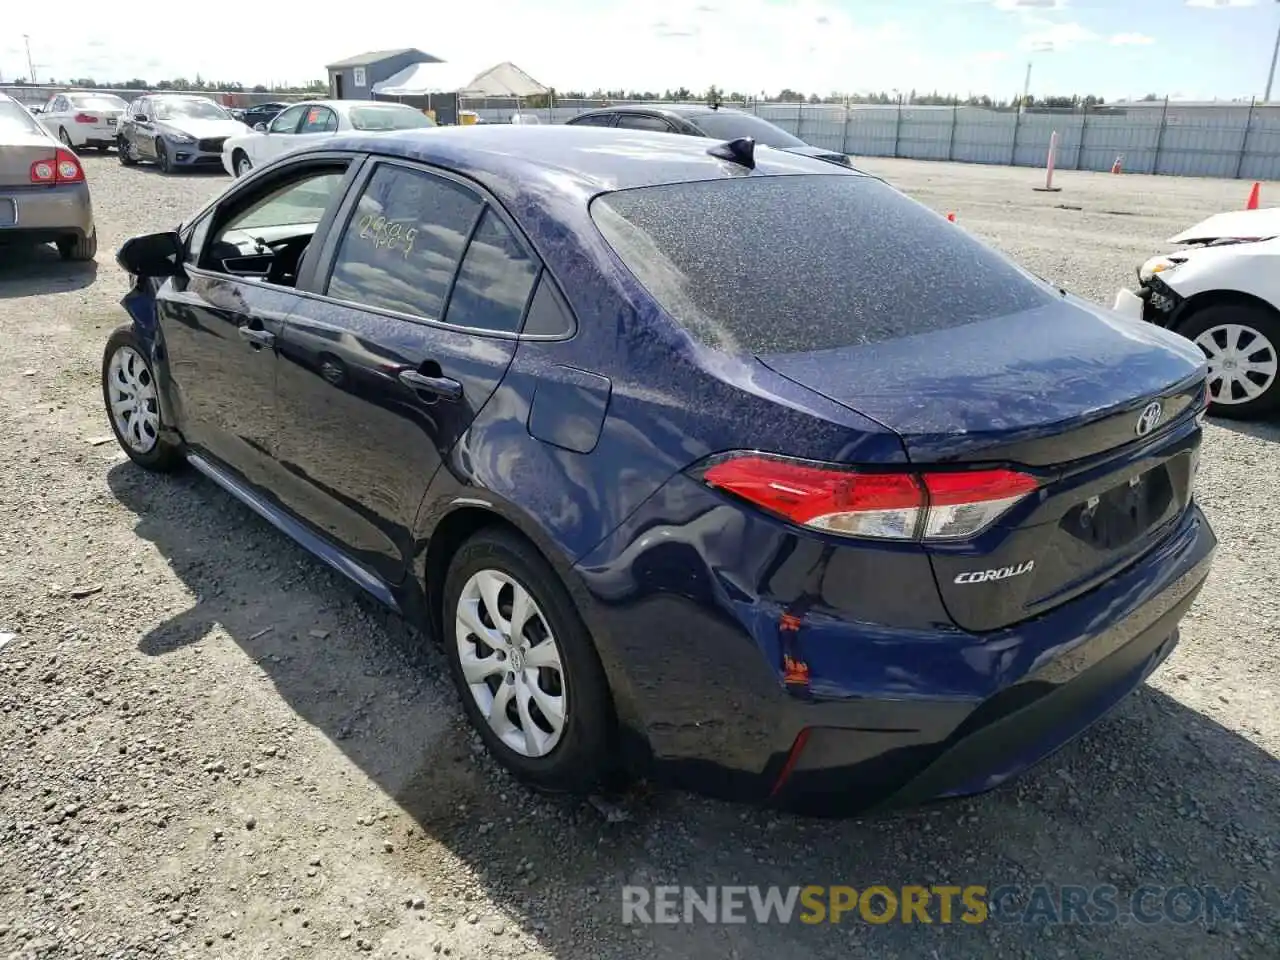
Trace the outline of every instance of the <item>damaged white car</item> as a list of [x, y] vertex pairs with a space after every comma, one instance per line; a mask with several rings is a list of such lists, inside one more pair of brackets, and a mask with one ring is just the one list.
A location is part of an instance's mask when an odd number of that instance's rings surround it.
[[1139, 268], [1139, 290], [1122, 289], [1117, 295], [1113, 308], [1128, 316], [1169, 328], [1194, 341], [1208, 357], [1211, 415], [1245, 420], [1266, 415], [1280, 407], [1278, 352], [1280, 345], [1280, 207], [1217, 214], [1168, 240], [1180, 250], [1150, 259]]

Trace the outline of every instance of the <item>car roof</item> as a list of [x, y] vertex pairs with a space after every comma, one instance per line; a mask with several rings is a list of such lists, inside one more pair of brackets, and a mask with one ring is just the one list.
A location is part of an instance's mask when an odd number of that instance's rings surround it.
[[758, 176], [791, 175], [865, 175], [847, 168], [762, 146], [757, 148], [753, 171], [707, 154], [718, 141], [699, 137], [675, 137], [668, 134], [587, 126], [495, 124], [447, 127], [342, 136], [297, 153], [349, 149], [422, 161], [449, 169], [476, 180], [505, 199], [517, 201], [532, 194], [589, 197], [601, 192], [660, 184]]
[[707, 116], [713, 113], [744, 114], [744, 111], [726, 107], [713, 108], [704, 104], [655, 103], [630, 103], [598, 108], [583, 112], [580, 116], [608, 113], [655, 113], [683, 117]]

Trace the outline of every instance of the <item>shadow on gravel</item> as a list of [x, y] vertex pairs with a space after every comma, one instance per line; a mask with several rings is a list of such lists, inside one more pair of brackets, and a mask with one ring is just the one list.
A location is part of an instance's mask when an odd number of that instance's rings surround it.
[[47, 295], [80, 289], [90, 286], [96, 278], [99, 264], [95, 261], [81, 262], [66, 262], [61, 259], [55, 247], [50, 244], [35, 246], [0, 246], [0, 300]]
[[[153, 627], [139, 639], [139, 650], [157, 658], [202, 639], [217, 623], [264, 672], [297, 715], [320, 731], [414, 819], [426, 836], [396, 851], [411, 881], [454, 889], [427, 837], [467, 862], [491, 899], [511, 910], [556, 958], [680, 957], [942, 959], [984, 956], [1161, 958], [1274, 957], [1280, 933], [1277, 893], [1280, 764], [1257, 745], [1149, 685], [1078, 741], [1024, 778], [981, 798], [947, 803], [894, 816], [845, 821], [807, 820], [661, 791], [636, 793], [623, 807], [627, 820], [609, 824], [587, 803], [533, 796], [476, 754], [439, 655], [418, 643], [414, 634], [198, 475], [153, 477], [125, 462], [109, 471], [110, 490], [137, 517], [136, 534], [156, 546], [195, 598], [191, 606]], [[622, 926], [621, 886], [625, 885], [853, 885], [1013, 886], [998, 916], [981, 925], [943, 921], [936, 899], [928, 911], [933, 922], [870, 924], [851, 912], [839, 923]], [[1062, 914], [1062, 887], [1108, 888], [1122, 916], [1140, 890], [1145, 910], [1159, 910], [1166, 891], [1183, 885], [1197, 888], [1174, 904], [1190, 922], [1081, 922], [1106, 916], [1091, 904], [1070, 923], [1044, 922]], [[389, 638], [318, 637], [307, 630], [326, 610], [382, 623]], [[1206, 922], [1202, 889], [1243, 890], [1244, 915]], [[1168, 685], [1194, 682], [1178, 670], [1176, 657], [1161, 670]], [[1049, 898], [1033, 899], [1035, 884], [1048, 884]]]
[[1275, 443], [1280, 443], [1280, 418], [1273, 417], [1252, 421], [1242, 421], [1214, 418], [1209, 421], [1215, 425], [1229, 431]]

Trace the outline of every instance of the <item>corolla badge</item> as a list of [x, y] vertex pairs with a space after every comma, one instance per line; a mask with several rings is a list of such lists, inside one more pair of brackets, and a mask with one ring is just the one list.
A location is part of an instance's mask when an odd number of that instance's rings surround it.
[[1151, 401], [1141, 412], [1135, 425], [1136, 434], [1140, 437], [1150, 434], [1162, 420], [1163, 410], [1160, 401]]
[[972, 584], [1003, 580], [1025, 574], [1034, 569], [1034, 560], [1029, 560], [1021, 564], [992, 569], [965, 572], [957, 575], [954, 579], [955, 584]]

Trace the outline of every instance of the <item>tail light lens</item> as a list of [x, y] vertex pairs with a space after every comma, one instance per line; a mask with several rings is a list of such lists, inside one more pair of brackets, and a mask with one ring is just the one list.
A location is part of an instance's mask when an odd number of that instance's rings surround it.
[[99, 121], [98, 117], [90, 114], [81, 112], [74, 117], [74, 122], [82, 124], [97, 124]]
[[701, 471], [701, 479], [711, 487], [730, 493], [803, 527], [844, 536], [910, 541], [947, 541], [969, 538], [981, 532], [1038, 488], [1039, 481], [1030, 475], [1003, 468], [954, 471], [928, 471], [868, 472], [837, 465], [822, 464], [757, 453], [744, 453], [722, 458]]
[[58, 149], [53, 160], [38, 160], [30, 166], [30, 182], [40, 184], [55, 184], [81, 182], [85, 179], [82, 167], [73, 153], [64, 149]]

